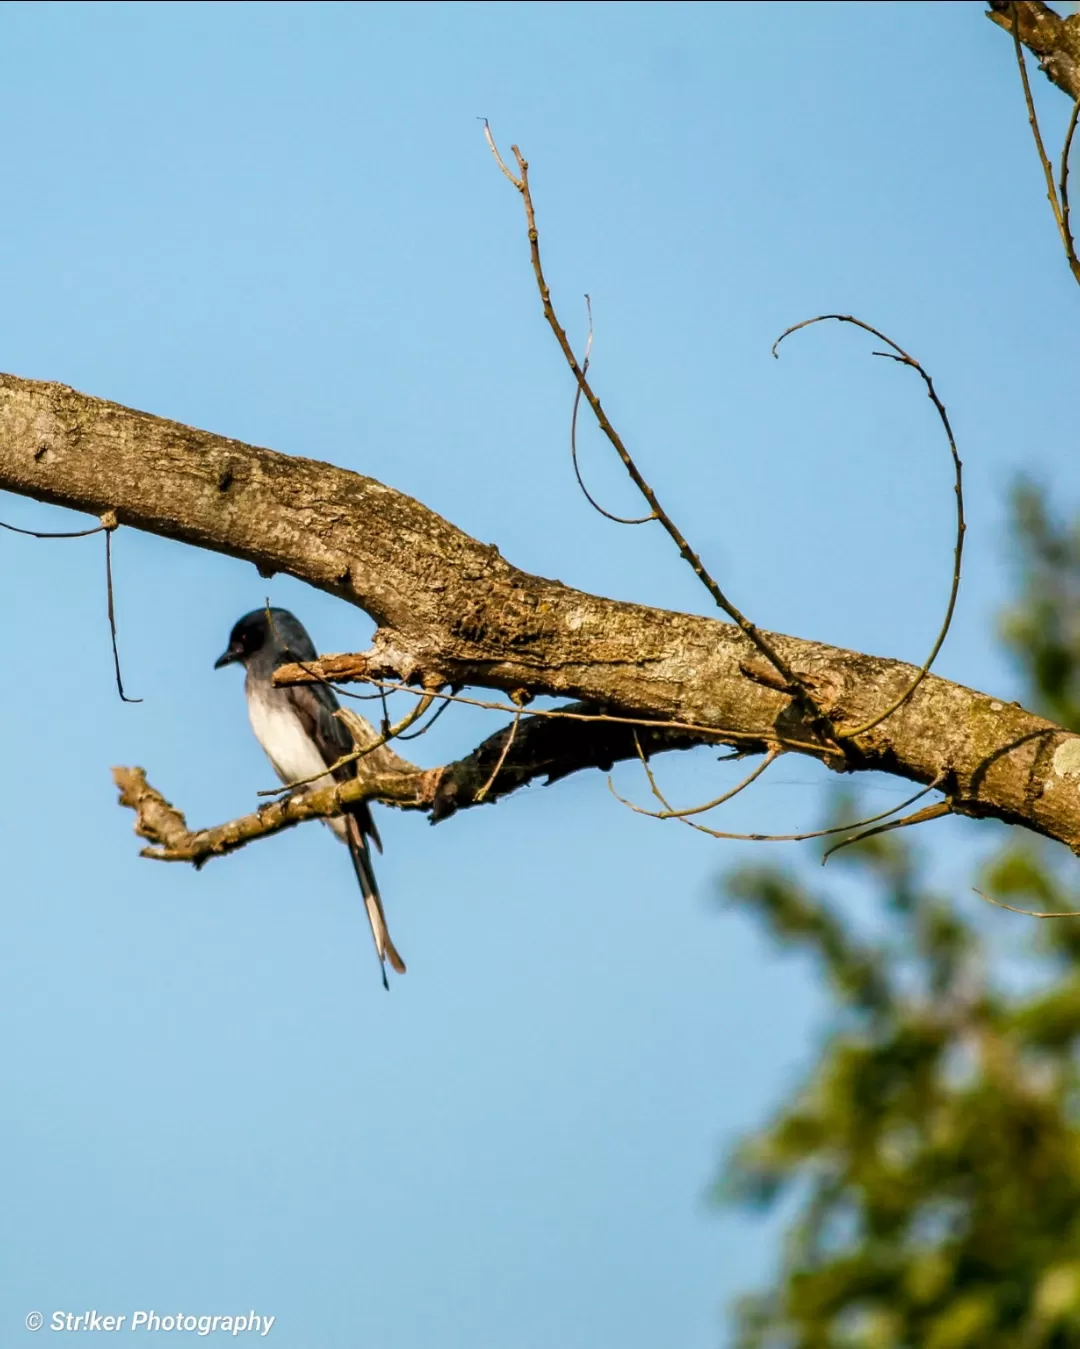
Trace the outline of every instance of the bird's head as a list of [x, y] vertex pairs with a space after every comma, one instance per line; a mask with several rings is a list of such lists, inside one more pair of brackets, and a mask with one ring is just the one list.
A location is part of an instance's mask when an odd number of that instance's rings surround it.
[[219, 669], [233, 663], [247, 664], [251, 657], [264, 650], [272, 651], [280, 664], [290, 660], [309, 660], [315, 658], [315, 651], [306, 631], [293, 614], [285, 609], [264, 607], [247, 614], [237, 621], [231, 632], [227, 648], [215, 663], [214, 668]]

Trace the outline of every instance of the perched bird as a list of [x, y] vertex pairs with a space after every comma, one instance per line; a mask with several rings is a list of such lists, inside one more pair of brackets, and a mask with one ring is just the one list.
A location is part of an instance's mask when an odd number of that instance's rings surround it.
[[[289, 611], [279, 608], [264, 608], [245, 615], [233, 627], [226, 650], [215, 663], [215, 670], [236, 662], [246, 668], [245, 692], [251, 728], [281, 781], [287, 785], [314, 779], [308, 790], [353, 778], [357, 770], [355, 761], [330, 774], [324, 770], [355, 749], [352, 733], [335, 714], [340, 706], [333, 692], [325, 683], [276, 688], [271, 681], [275, 668], [296, 661], [315, 661], [317, 651], [302, 623]], [[367, 803], [362, 802], [325, 821], [348, 846], [364, 900], [382, 970], [382, 983], [387, 989], [386, 960], [400, 974], [407, 969], [391, 940], [373, 870], [368, 839], [382, 852], [381, 842]]]

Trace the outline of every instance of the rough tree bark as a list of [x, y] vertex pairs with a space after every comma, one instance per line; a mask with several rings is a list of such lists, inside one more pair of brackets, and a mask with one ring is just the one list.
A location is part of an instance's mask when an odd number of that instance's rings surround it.
[[1013, 14], [1018, 18], [1020, 41], [1039, 59], [1039, 65], [1049, 79], [1074, 100], [1080, 98], [1080, 13], [1062, 17], [1040, 0], [990, 0], [989, 18], [1011, 34], [1013, 29]]
[[[195, 862], [311, 816], [331, 813], [360, 795], [444, 817], [481, 799], [490, 801], [542, 775], [550, 778], [636, 754], [703, 743], [804, 753], [845, 771], [876, 769], [941, 789], [954, 812], [1020, 824], [1080, 851], [1080, 738], [1017, 706], [931, 676], [906, 704], [870, 731], [849, 740], [843, 732], [870, 720], [906, 688], [916, 672], [911, 665], [769, 633], [784, 658], [807, 682], [837, 735], [826, 744], [738, 629], [726, 622], [605, 599], [517, 570], [493, 547], [471, 538], [416, 501], [373, 480], [335, 467], [250, 446], [78, 393], [61, 385], [0, 376], [0, 488], [94, 514], [114, 512], [119, 523], [251, 561], [264, 573], [287, 573], [364, 609], [379, 625], [372, 650], [361, 655], [324, 656], [315, 669], [286, 671], [293, 680], [323, 676], [339, 681], [373, 676], [433, 688], [473, 686], [503, 690], [522, 703], [541, 693], [573, 698], [579, 714], [609, 718], [576, 722], [525, 715], [456, 764], [421, 770], [383, 748], [362, 761], [358, 783], [274, 804], [244, 821], [195, 835], [136, 770], [116, 770], [124, 801], [137, 809], [139, 831], [159, 847], [150, 854]], [[638, 734], [618, 717], [662, 723]]]

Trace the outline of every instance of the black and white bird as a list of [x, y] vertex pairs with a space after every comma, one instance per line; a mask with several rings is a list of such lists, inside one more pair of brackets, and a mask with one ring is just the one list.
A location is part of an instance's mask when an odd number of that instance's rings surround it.
[[[352, 733], [335, 713], [340, 707], [332, 690], [325, 683], [277, 688], [272, 682], [272, 674], [279, 666], [298, 661], [315, 661], [318, 653], [305, 628], [291, 612], [280, 608], [264, 608], [245, 615], [233, 627], [226, 650], [215, 663], [215, 670], [236, 662], [246, 667], [245, 692], [251, 728], [280, 780], [287, 785], [311, 780], [308, 791], [352, 778], [356, 772], [356, 762], [345, 765], [331, 775], [324, 770], [355, 749]], [[407, 970], [389, 935], [381, 899], [373, 871], [369, 840], [382, 852], [381, 842], [366, 801], [324, 821], [348, 845], [363, 897], [382, 971], [383, 986], [388, 988], [386, 961], [400, 974]]]

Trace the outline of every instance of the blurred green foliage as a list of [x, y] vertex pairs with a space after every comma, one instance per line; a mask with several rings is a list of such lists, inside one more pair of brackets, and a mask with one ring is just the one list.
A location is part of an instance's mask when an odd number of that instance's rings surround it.
[[[814, 963], [830, 1002], [828, 1029], [805, 1082], [762, 1129], [739, 1142], [716, 1185], [720, 1200], [766, 1210], [783, 1199], [794, 1208], [773, 1285], [737, 1303], [732, 1345], [748, 1349], [1077, 1349], [1080, 1337], [1080, 918], [1037, 921], [985, 906], [967, 889], [951, 897], [933, 891], [913, 837], [901, 832], [877, 836], [838, 853], [830, 865], [860, 879], [877, 918], [874, 938], [859, 935], [843, 907], [796, 870], [771, 865], [738, 869], [723, 879], [726, 899], [756, 917], [773, 943], [801, 952]], [[1025, 680], [1026, 704], [1080, 731], [1080, 525], [1055, 520], [1042, 493], [1025, 483], [1013, 495], [1019, 596], [1003, 621], [1003, 637]], [[1033, 909], [1080, 909], [1080, 874], [1073, 859], [1015, 831], [984, 871], [982, 888], [1012, 904]], [[857, 802], [836, 802], [837, 818], [857, 818]]]

